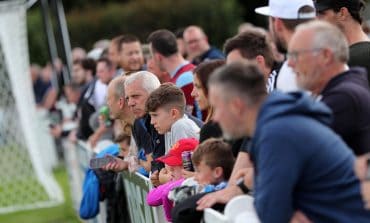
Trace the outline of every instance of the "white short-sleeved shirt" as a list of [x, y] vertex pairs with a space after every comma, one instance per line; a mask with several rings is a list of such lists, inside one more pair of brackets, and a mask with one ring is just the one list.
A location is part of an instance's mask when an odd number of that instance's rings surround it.
[[172, 124], [171, 129], [169, 132], [165, 133], [164, 137], [165, 139], [165, 152], [167, 153], [176, 142], [181, 139], [186, 138], [194, 138], [199, 139], [199, 135], [200, 129], [196, 124], [196, 123], [187, 117], [187, 115], [184, 115], [183, 117]]

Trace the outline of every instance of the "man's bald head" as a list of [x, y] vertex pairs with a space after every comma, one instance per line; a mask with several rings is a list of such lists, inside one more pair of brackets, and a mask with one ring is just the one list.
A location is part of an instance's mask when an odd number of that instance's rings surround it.
[[184, 31], [183, 36], [186, 46], [188, 53], [193, 56], [198, 56], [207, 51], [210, 47], [207, 36], [206, 35], [202, 28], [198, 26], [192, 25], [193, 26], [188, 26]]
[[107, 93], [107, 104], [109, 108], [111, 118], [116, 119], [121, 119], [122, 114], [126, 111], [124, 110], [125, 106], [125, 100], [124, 87], [124, 83], [126, 79], [126, 77], [122, 75], [115, 78], [109, 83]]

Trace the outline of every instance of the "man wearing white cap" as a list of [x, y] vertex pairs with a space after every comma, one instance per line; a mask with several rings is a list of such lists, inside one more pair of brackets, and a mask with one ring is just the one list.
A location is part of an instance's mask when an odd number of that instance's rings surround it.
[[[295, 27], [300, 24], [308, 21], [315, 18], [316, 16], [313, 0], [296, 0], [292, 1], [286, 0], [269, 0], [269, 5], [264, 7], [256, 8], [255, 11], [256, 13], [264, 15], [269, 16], [269, 29], [273, 39], [278, 49], [282, 53], [286, 53], [288, 44], [294, 32]], [[294, 71], [288, 66], [286, 61], [285, 61], [277, 77], [277, 89], [286, 92], [298, 90]]]

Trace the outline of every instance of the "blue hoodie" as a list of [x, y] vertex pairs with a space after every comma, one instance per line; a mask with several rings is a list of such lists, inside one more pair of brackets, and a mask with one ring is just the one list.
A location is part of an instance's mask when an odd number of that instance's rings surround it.
[[360, 193], [360, 185], [354, 174], [353, 166], [355, 157], [352, 152], [346, 145], [339, 136], [334, 133], [328, 126], [332, 119], [330, 110], [323, 103], [314, 101], [308, 94], [301, 92], [286, 94], [279, 92], [274, 92], [266, 100], [262, 106], [257, 119], [256, 128], [251, 147], [250, 154], [255, 166], [255, 207], [261, 222], [268, 222], [285, 223], [290, 221], [294, 211], [301, 210], [312, 222], [354, 222], [358, 223], [365, 222], [370, 222], [370, 211], [366, 211]]
[[[83, 190], [82, 188], [83, 193], [80, 204], [79, 215], [82, 219], [90, 219], [95, 217], [99, 212], [99, 205], [100, 199], [99, 201], [100, 191], [100, 183], [98, 178], [95, 173], [92, 169], [88, 168], [86, 171], [86, 173], [83, 185]], [[106, 148], [96, 155], [97, 158], [101, 158], [108, 154], [116, 157], [119, 153], [119, 148], [118, 144], [112, 144]]]

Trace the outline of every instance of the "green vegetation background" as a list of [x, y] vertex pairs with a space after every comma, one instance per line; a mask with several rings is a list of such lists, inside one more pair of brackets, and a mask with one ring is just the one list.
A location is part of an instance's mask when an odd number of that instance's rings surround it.
[[[243, 20], [241, 15], [245, 12], [237, 0], [168, 0], [158, 0], [154, 1], [150, 0], [112, 1], [106, 1], [88, 0], [89, 4], [85, 1], [76, 1], [72, 4], [70, 0], [63, 1], [65, 8], [67, 21], [72, 47], [80, 46], [90, 50], [94, 42], [100, 39], [109, 39], [117, 35], [125, 33], [131, 33], [136, 35], [140, 38], [142, 42], [146, 42], [147, 36], [153, 31], [160, 28], [164, 28], [174, 31], [178, 28], [185, 27], [192, 24], [199, 25], [204, 28], [209, 37], [212, 44], [221, 47], [225, 39], [235, 34], [238, 26]], [[35, 5], [28, 13], [28, 31], [30, 54], [31, 62], [36, 62], [42, 64], [46, 62], [48, 57], [47, 44], [42, 23], [40, 5]], [[62, 42], [57, 39], [57, 43]]]

